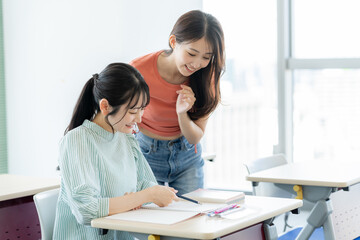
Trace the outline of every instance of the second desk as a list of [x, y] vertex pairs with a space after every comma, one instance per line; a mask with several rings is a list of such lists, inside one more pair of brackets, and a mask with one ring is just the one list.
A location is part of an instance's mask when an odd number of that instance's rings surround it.
[[290, 163], [248, 175], [246, 179], [254, 183], [259, 182], [268, 182], [273, 183], [277, 186], [290, 192], [296, 191], [299, 197], [307, 200], [315, 204], [308, 217], [306, 226], [302, 230], [296, 240], [304, 240], [308, 239], [317, 227], [324, 226], [324, 235], [326, 240], [335, 240], [334, 231], [332, 221], [329, 215], [332, 213], [332, 204], [329, 197], [331, 193], [341, 189], [346, 189], [350, 186], [360, 182], [360, 163], [352, 163], [318, 162], [306, 162]]

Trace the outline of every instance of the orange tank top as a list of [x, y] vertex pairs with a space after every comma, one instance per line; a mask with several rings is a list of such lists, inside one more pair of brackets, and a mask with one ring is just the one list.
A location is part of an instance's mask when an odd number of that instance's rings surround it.
[[150, 95], [150, 103], [145, 109], [142, 119], [142, 121], [139, 126], [157, 135], [167, 137], [179, 135], [181, 132], [176, 111], [176, 102], [178, 94], [175, 92], [181, 89], [180, 85], [177, 85], [166, 82], [160, 75], [157, 68], [157, 62], [159, 55], [164, 51], [160, 51], [153, 53], [137, 58], [129, 63], [141, 73], [149, 87]]

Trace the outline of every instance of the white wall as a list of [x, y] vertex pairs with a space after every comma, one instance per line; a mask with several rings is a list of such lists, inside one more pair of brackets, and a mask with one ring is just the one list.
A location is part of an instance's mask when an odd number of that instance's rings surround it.
[[99, 72], [108, 64], [112, 62], [127, 62], [136, 57], [154, 51], [167, 48], [167, 39], [174, 23], [179, 16], [189, 10], [202, 8], [202, 0], [152, 0], [29, 0], [3, 0], [6, 92], [9, 173], [14, 174], [50, 176], [58, 175], [55, 170], [57, 165], [58, 151], [58, 144], [70, 119], [73, 108], [80, 92], [84, 84], [94, 73]]

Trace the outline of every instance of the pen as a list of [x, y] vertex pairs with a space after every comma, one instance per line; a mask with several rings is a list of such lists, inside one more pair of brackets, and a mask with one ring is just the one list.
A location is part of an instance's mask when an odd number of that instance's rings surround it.
[[233, 205], [229, 205], [223, 208], [218, 209], [208, 213], [207, 215], [210, 217], [218, 216], [222, 215], [220, 214], [223, 213], [233, 209], [239, 208], [240, 207], [236, 204], [231, 204]]
[[221, 216], [225, 216], [232, 213], [237, 212], [241, 210], [243, 210], [243, 208], [241, 207], [236, 207], [238, 208], [234, 208], [224, 212], [218, 215], [218, 216], [223, 217]]
[[237, 207], [239, 206], [237, 204], [233, 204], [231, 205], [230, 205], [220, 209], [214, 211], [214, 214], [218, 214]]
[[180, 195], [178, 197], [191, 202], [198, 204], [199, 204], [201, 203], [197, 201], [184, 196]]

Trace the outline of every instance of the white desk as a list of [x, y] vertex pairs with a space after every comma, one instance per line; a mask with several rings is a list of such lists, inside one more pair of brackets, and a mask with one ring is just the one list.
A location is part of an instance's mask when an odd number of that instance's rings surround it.
[[40, 229], [39, 222], [35, 205], [33, 201], [33, 195], [39, 192], [60, 187], [60, 178], [41, 178], [26, 176], [4, 174], [0, 174], [0, 239], [16, 239], [20, 238], [33, 239], [40, 239]]
[[40, 192], [60, 187], [60, 178], [41, 178], [37, 177], [25, 176], [5, 174], [0, 174], [0, 201], [4, 201], [6, 200], [19, 198], [33, 195]]
[[272, 198], [266, 197], [246, 196], [245, 203], [247, 208], [257, 210], [252, 213], [236, 220], [223, 219], [215, 217], [209, 217], [204, 215], [195, 217], [185, 221], [170, 225], [146, 223], [126, 221], [104, 218], [95, 219], [91, 222], [91, 226], [102, 229], [108, 229], [126, 231], [137, 233], [160, 235], [165, 237], [160, 239], [223, 239], [220, 237], [227, 235], [225, 239], [250, 239], [254, 240], [259, 239], [266, 239], [266, 232], [264, 236], [263, 222], [283, 213], [296, 209], [302, 206], [302, 201], [294, 199]]
[[335, 240], [333, 225], [329, 215], [332, 211], [332, 205], [329, 199], [330, 194], [340, 188], [348, 189], [348, 187], [360, 182], [360, 163], [343, 163], [321, 162], [300, 162], [298, 163], [291, 163], [251, 174], [246, 177], [246, 179], [254, 183], [259, 182], [269, 182], [273, 183], [279, 187], [291, 192], [294, 192], [293, 187], [297, 185], [302, 187], [302, 192], [303, 198], [312, 202], [316, 203], [311, 212], [307, 220], [307, 223], [300, 233], [297, 239], [302, 240], [308, 239], [316, 227], [324, 226], [324, 231], [325, 239]]

